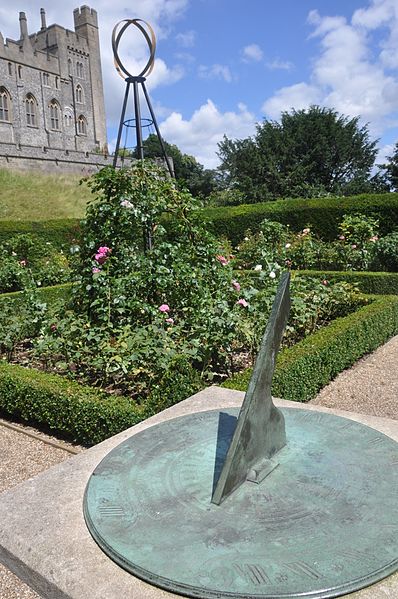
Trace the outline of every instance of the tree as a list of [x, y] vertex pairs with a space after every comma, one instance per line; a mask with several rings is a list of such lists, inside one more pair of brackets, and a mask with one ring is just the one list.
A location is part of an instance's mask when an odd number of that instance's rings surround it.
[[231, 140], [225, 137], [219, 145], [220, 169], [230, 186], [237, 188], [245, 194], [247, 201], [261, 201], [284, 197], [312, 196], [330, 194], [343, 194], [346, 186], [351, 185], [356, 181], [368, 181], [375, 159], [377, 151], [376, 147], [377, 141], [370, 141], [367, 125], [359, 126], [359, 117], [349, 118], [339, 114], [334, 110], [317, 106], [312, 106], [308, 109], [282, 113], [281, 122], [265, 120], [257, 125], [255, 137], [239, 140]]
[[[206, 169], [192, 156], [182, 153], [176, 145], [164, 142], [167, 155], [173, 159], [175, 178], [195, 196], [207, 197], [210, 193], [218, 187], [217, 178], [217, 173], [211, 169]], [[164, 156], [157, 135], [151, 134], [143, 141], [144, 153], [145, 158], [158, 158]], [[136, 149], [133, 156], [138, 157]]]
[[385, 170], [385, 175], [390, 184], [394, 191], [398, 191], [398, 141], [395, 145], [393, 155], [387, 157], [388, 163], [379, 166], [380, 168]]

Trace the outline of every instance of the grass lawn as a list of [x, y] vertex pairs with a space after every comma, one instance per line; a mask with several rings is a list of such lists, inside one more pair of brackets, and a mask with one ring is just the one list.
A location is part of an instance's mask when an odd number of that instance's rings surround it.
[[84, 216], [87, 201], [93, 197], [89, 189], [85, 184], [79, 185], [81, 175], [50, 175], [33, 172], [18, 172], [0, 168], [0, 220], [30, 220], [34, 221], [65, 218], [80, 218]]

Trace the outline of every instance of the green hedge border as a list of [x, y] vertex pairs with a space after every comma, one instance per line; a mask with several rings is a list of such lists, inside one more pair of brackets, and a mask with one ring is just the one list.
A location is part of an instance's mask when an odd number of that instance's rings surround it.
[[[398, 273], [380, 272], [337, 271], [303, 270], [291, 270], [292, 278], [301, 277], [315, 278], [321, 280], [326, 280], [331, 283], [343, 281], [357, 285], [360, 292], [364, 294], [373, 295], [389, 295], [398, 294]], [[253, 285], [258, 280], [260, 273], [253, 270], [235, 270], [235, 276], [240, 282], [253, 280]]]
[[380, 272], [337, 271], [324, 271], [300, 270], [294, 272], [293, 277], [315, 277], [333, 283], [343, 281], [357, 285], [359, 290], [364, 294], [375, 295], [389, 295], [398, 294], [398, 273]]
[[206, 208], [201, 212], [201, 217], [216, 235], [227, 237], [235, 245], [242, 241], [246, 230], [250, 229], [254, 232], [258, 231], [261, 221], [265, 218], [285, 224], [290, 226], [293, 231], [298, 231], [308, 226], [324, 240], [335, 240], [339, 233], [338, 226], [344, 214], [357, 212], [380, 219], [380, 231], [383, 236], [397, 227], [398, 219], [398, 193], [388, 193], [386, 194], [362, 195], [340, 198], [302, 199], [289, 199], [263, 203], [242, 205], [230, 207]]
[[[36, 290], [37, 294], [41, 301], [50, 305], [60, 300], [68, 299], [67, 298], [71, 291], [72, 283], [66, 283], [47, 287], [38, 287]], [[4, 293], [0, 294], [0, 308], [7, 303], [13, 303], [17, 307], [19, 303], [23, 300], [24, 291], [18, 291], [14, 292]]]
[[[326, 240], [336, 239], [338, 232], [338, 225], [345, 213], [357, 212], [378, 218], [380, 222], [380, 231], [383, 236], [396, 228], [398, 221], [398, 193], [364, 194], [350, 197], [334, 198], [304, 199], [299, 198], [279, 200], [270, 202], [213, 208], [206, 208], [198, 212], [198, 218], [206, 222], [208, 227], [217, 235], [224, 236], [230, 239], [235, 246], [242, 240], [247, 229], [257, 231], [262, 220], [266, 218], [290, 225], [292, 231], [298, 231], [309, 225], [314, 232]], [[43, 221], [0, 221], [0, 241], [5, 241], [14, 235], [32, 233], [60, 248], [69, 247], [74, 240], [79, 239], [81, 219], [55, 219]], [[174, 223], [170, 219], [171, 235]], [[167, 227], [167, 217], [165, 221]]]
[[[372, 302], [348, 316], [337, 319], [324, 328], [307, 337], [292, 347], [281, 351], [278, 357], [273, 382], [272, 392], [274, 396], [294, 401], [305, 402], [315, 397], [317, 393], [337, 375], [364, 355], [373, 351], [398, 332], [398, 296], [393, 295], [368, 297]], [[223, 383], [224, 387], [245, 391], [251, 375], [252, 370], [248, 369]]]
[[24, 234], [32, 234], [36, 235], [45, 242], [49, 242], [61, 249], [69, 248], [71, 244], [79, 240], [81, 228], [80, 227], [81, 219], [53, 219], [55, 220], [32, 221], [0, 221], [0, 241], [5, 242], [15, 235]]

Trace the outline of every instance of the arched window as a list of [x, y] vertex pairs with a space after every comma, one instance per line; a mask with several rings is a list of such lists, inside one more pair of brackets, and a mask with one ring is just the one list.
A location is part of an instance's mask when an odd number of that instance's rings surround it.
[[76, 102], [79, 103], [83, 103], [83, 92], [82, 87], [78, 84], [76, 87]]
[[37, 122], [37, 102], [32, 94], [27, 94], [25, 101], [26, 119], [27, 125], [37, 127], [38, 123]]
[[10, 96], [8, 92], [5, 87], [0, 87], [0, 121], [11, 122], [11, 100]]
[[71, 75], [72, 75], [72, 61], [69, 57], [68, 62], [68, 74]]
[[84, 116], [82, 115], [80, 115], [77, 122], [78, 134], [85, 135], [87, 135], [87, 122]]
[[18, 77], [21, 78], [22, 78], [22, 67], [20, 66], [18, 66]]
[[65, 107], [64, 112], [64, 122], [65, 128], [68, 128], [72, 126], [73, 124], [73, 112], [71, 108], [69, 107]]
[[59, 77], [55, 77], [55, 85], [56, 89], [59, 89]]
[[12, 75], [12, 63], [10, 62], [8, 62], [8, 74], [11, 75]]
[[79, 62], [77, 62], [76, 65], [76, 69], [77, 77], [82, 78], [83, 78], [83, 63]]
[[60, 114], [60, 108], [58, 102], [54, 99], [50, 102], [49, 106], [50, 114], [50, 128], [53, 130], [59, 131], [60, 129], [60, 122], [59, 118]]

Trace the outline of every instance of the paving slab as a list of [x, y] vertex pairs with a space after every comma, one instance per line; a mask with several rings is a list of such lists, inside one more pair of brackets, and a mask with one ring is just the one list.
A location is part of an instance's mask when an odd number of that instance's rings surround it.
[[[82, 511], [83, 494], [88, 480], [97, 463], [114, 447], [126, 439], [144, 429], [172, 418], [195, 412], [241, 406], [244, 393], [213, 386], [137, 425], [13, 488], [0, 495], [0, 561], [45, 599], [161, 599], [181, 597], [152, 586], [134, 577], [112, 562], [96, 545], [86, 527]], [[398, 421], [312, 405], [276, 400], [278, 406], [329, 412], [351, 419], [374, 428], [398, 441]], [[353, 599], [396, 599], [398, 595], [398, 573], [372, 586], [347, 596]]]

